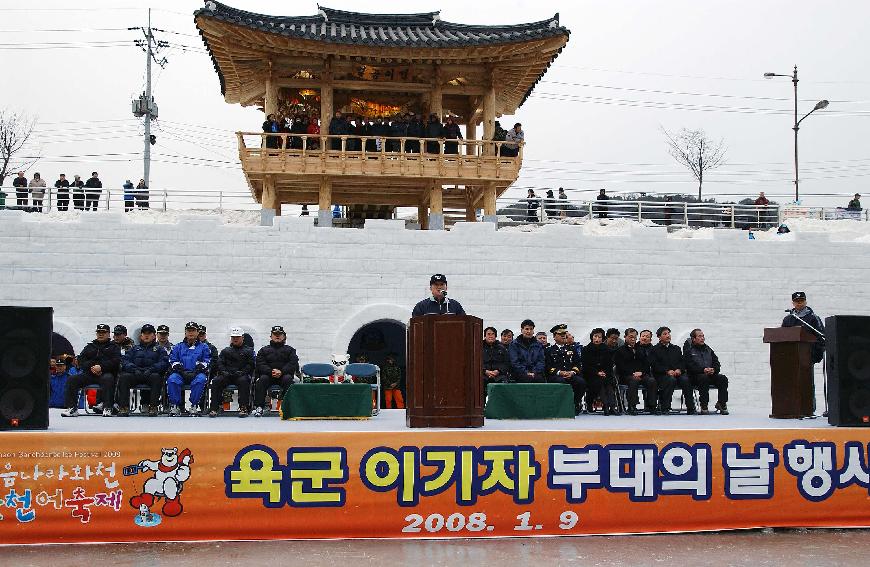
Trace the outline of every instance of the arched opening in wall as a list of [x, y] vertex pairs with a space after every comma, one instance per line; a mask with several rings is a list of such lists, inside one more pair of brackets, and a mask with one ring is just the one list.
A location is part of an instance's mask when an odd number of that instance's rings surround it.
[[405, 364], [406, 334], [406, 324], [393, 320], [379, 320], [364, 325], [355, 332], [348, 345], [347, 349], [351, 362], [355, 362], [360, 354], [364, 354], [368, 362], [382, 367], [385, 359], [390, 353], [395, 354], [398, 365], [404, 368]]
[[75, 357], [75, 351], [70, 341], [60, 333], [54, 332], [53, 331], [52, 336], [51, 358], [56, 359], [65, 354], [71, 357]]

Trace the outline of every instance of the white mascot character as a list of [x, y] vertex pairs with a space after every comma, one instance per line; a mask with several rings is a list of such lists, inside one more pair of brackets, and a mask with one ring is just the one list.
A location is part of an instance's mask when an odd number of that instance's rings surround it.
[[179, 453], [177, 448], [161, 448], [161, 457], [159, 461], [143, 460], [138, 465], [140, 469], [153, 471], [154, 475], [145, 482], [142, 494], [132, 497], [129, 503], [135, 508], [141, 510], [143, 505], [150, 509], [157, 497], [165, 498], [162, 511], [165, 516], [172, 517], [180, 515], [183, 509], [180, 498], [184, 483], [190, 478], [190, 464], [194, 461], [190, 449], [185, 449]]
[[332, 364], [335, 370], [334, 374], [330, 377], [330, 382], [334, 383], [353, 382], [351, 375], [345, 375], [345, 367], [348, 365], [350, 356], [346, 353], [332, 354]]

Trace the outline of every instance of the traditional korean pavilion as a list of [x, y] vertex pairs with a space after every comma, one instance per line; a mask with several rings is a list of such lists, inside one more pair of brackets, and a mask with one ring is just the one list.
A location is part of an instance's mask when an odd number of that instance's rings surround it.
[[[496, 221], [496, 198], [517, 180], [522, 161], [522, 146], [514, 157], [497, 140], [496, 118], [516, 113], [568, 40], [569, 31], [560, 25], [558, 15], [539, 22], [500, 26], [466, 25], [442, 21], [438, 12], [410, 14], [370, 14], [341, 11], [319, 6], [316, 16], [268, 16], [240, 10], [208, 0], [195, 14], [195, 22], [212, 59], [226, 103], [260, 107], [266, 115], [274, 114], [280, 119], [302, 115], [321, 119], [319, 136], [268, 136], [252, 125], [251, 133], [238, 132], [240, 160], [254, 198], [262, 204], [264, 220], [269, 222], [285, 203], [317, 205], [320, 226], [331, 224], [331, 206], [337, 203], [362, 212], [416, 206], [422, 227], [433, 229], [444, 228], [444, 210], [463, 211], [467, 220], [474, 220], [476, 209], [483, 209], [485, 220]], [[462, 126], [465, 139], [455, 144], [436, 139], [408, 143], [408, 139], [360, 139], [359, 135], [328, 136], [328, 125], [336, 110], [358, 119], [391, 121], [410, 112], [425, 118], [434, 113], [442, 122], [449, 116]]]

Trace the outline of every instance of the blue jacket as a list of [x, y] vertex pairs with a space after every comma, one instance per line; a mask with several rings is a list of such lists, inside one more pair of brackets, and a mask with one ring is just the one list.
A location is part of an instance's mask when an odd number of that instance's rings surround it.
[[149, 343], [141, 343], [133, 347], [122, 356], [121, 366], [123, 372], [129, 372], [131, 373], [140, 372], [164, 374], [168, 367], [168, 356], [164, 348], [155, 342]]
[[81, 372], [75, 368], [68, 368], [63, 374], [54, 374], [50, 375], [50, 388], [49, 407], [54, 408], [66, 408], [64, 396], [66, 383], [68, 378]]
[[545, 355], [543, 347], [538, 341], [533, 338], [531, 343], [526, 343], [522, 337], [518, 337], [510, 343], [509, 350], [511, 368], [514, 379], [520, 380], [524, 380], [528, 378], [527, 373], [532, 372], [539, 376], [543, 376], [545, 365]]
[[185, 340], [174, 346], [169, 356], [169, 361], [170, 367], [180, 363], [183, 367], [184, 371], [192, 371], [196, 370], [207, 371], [211, 361], [211, 353], [209, 345], [198, 340], [190, 347]]

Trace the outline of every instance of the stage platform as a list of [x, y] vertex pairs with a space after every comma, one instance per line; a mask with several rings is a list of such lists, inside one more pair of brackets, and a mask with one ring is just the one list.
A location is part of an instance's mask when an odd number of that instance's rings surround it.
[[405, 423], [405, 410], [385, 409], [378, 415], [368, 419], [331, 419], [281, 420], [276, 411], [265, 417], [238, 418], [236, 412], [228, 412], [217, 417], [170, 417], [162, 415], [154, 418], [135, 414], [125, 418], [90, 415], [69, 418], [61, 417], [61, 409], [50, 409], [50, 432], [105, 432], [128, 433], [158, 432], [163, 433], [199, 433], [220, 432], [257, 433], [396, 432], [454, 432], [458, 435], [473, 431], [483, 432], [506, 431], [526, 432], [531, 431], [622, 431], [638, 433], [656, 430], [745, 430], [830, 428], [826, 418], [820, 416], [814, 419], [771, 419], [760, 410], [731, 409], [730, 415], [689, 415], [681, 413], [659, 416], [648, 415], [630, 416], [606, 416], [599, 414], [588, 414], [569, 419], [520, 420], [510, 419], [486, 419], [483, 427], [471, 429], [409, 429]]
[[404, 410], [384, 410], [372, 419], [284, 421], [277, 416], [240, 418], [231, 413], [216, 417], [60, 417], [60, 410], [51, 410], [49, 430], [0, 432], [0, 541], [14, 543], [370, 538], [531, 537], [537, 536], [680, 532], [766, 527], [870, 527], [870, 428], [831, 428], [825, 419], [773, 420], [760, 408], [732, 408], [731, 415], [606, 416], [585, 414], [573, 419], [527, 420], [487, 420], [481, 429], [408, 429]]

